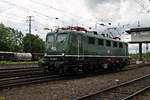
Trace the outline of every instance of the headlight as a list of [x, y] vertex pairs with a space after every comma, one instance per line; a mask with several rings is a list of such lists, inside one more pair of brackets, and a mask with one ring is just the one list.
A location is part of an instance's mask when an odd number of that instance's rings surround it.
[[62, 53], [62, 57], [63, 56], [66, 54]]
[[57, 60], [57, 58], [50, 58], [50, 60]]
[[44, 56], [47, 56], [47, 53], [45, 53]]

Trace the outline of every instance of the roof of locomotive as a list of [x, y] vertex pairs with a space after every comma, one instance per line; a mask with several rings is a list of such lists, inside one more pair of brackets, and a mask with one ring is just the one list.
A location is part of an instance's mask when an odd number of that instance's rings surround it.
[[94, 34], [94, 31], [90, 31], [86, 32], [73, 30], [61, 30], [57, 31], [53, 31], [46, 34], [48, 35], [53, 34], [59, 34], [66, 33], [79, 34], [85, 35], [91, 37], [102, 39], [114, 41], [127, 43], [125, 42], [120, 40], [112, 39], [114, 38], [105, 37], [100, 34]]

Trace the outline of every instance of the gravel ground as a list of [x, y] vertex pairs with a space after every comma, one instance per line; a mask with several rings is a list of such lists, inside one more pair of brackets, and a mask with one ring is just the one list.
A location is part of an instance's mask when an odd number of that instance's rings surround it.
[[[1, 100], [2, 97], [2, 100], [71, 100], [76, 98], [79, 96], [88, 95], [86, 94], [92, 93], [105, 88], [119, 83], [125, 81], [133, 79], [136, 77], [139, 77], [146, 74], [150, 73], [150, 67], [144, 67], [140, 68], [124, 72], [115, 73], [99, 75], [90, 77], [80, 78], [81, 79], [66, 80], [52, 81], [44, 83], [31, 85], [21, 86], [0, 90], [0, 100]], [[117, 82], [114, 80], [119, 80], [119, 82], [115, 83]]]
[[150, 100], [150, 89], [148, 89], [148, 90], [144, 92], [141, 94], [140, 94], [134, 98], [130, 99], [133, 100]]

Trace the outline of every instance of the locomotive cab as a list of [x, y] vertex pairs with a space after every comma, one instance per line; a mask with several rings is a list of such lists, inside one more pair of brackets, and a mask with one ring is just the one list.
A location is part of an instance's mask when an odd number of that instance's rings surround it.
[[69, 33], [49, 33], [46, 37], [46, 48], [45, 53], [48, 55], [57, 55], [55, 54], [60, 55], [66, 53], [68, 51], [68, 47], [67, 47], [69, 43]]
[[45, 55], [43, 59], [39, 61], [39, 66], [47, 69], [48, 67], [48, 70], [52, 70], [55, 69], [55, 70], [59, 69], [59, 67], [63, 62], [64, 55], [68, 54], [69, 50], [69, 46], [70, 44], [69, 39], [70, 41], [70, 36], [69, 32], [51, 32], [47, 34], [46, 38], [45, 47], [46, 45], [45, 50]]
[[[71, 62], [73, 63], [74, 61], [74, 57], [71, 56], [74, 55], [83, 55], [82, 37], [82, 36], [80, 32], [79, 33], [75, 31], [76, 32], [72, 31], [61, 31], [59, 32], [48, 33], [46, 37], [46, 43], [45, 54], [44, 58], [40, 61], [39, 65], [42, 67], [47, 68], [48, 66], [48, 71], [55, 69], [55, 70], [57, 73], [62, 65], [63, 67], [66, 63]], [[75, 59], [78, 59], [76, 56]]]

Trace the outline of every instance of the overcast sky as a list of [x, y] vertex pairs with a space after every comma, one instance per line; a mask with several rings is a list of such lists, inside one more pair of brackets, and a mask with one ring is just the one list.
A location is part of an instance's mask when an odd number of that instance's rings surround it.
[[[94, 28], [96, 23], [112, 23], [112, 26], [115, 26], [120, 25], [120, 26], [129, 24], [130, 27], [135, 27], [138, 25], [138, 21], [139, 21], [141, 26], [150, 26], [150, 12], [149, 14], [150, 8], [150, 4], [149, 0], [0, 0], [0, 21], [6, 25], [20, 30], [24, 33], [28, 33], [28, 20], [27, 22], [28, 17], [26, 16], [33, 16], [32, 19], [33, 19], [32, 24], [32, 32], [33, 34], [37, 34], [41, 37], [44, 38], [46, 34], [46, 32], [43, 28], [47, 27], [52, 28], [57, 25], [61, 26], [74, 25], [79, 25], [87, 27], [89, 27], [89, 26]], [[98, 28], [102, 28], [99, 25]]]

